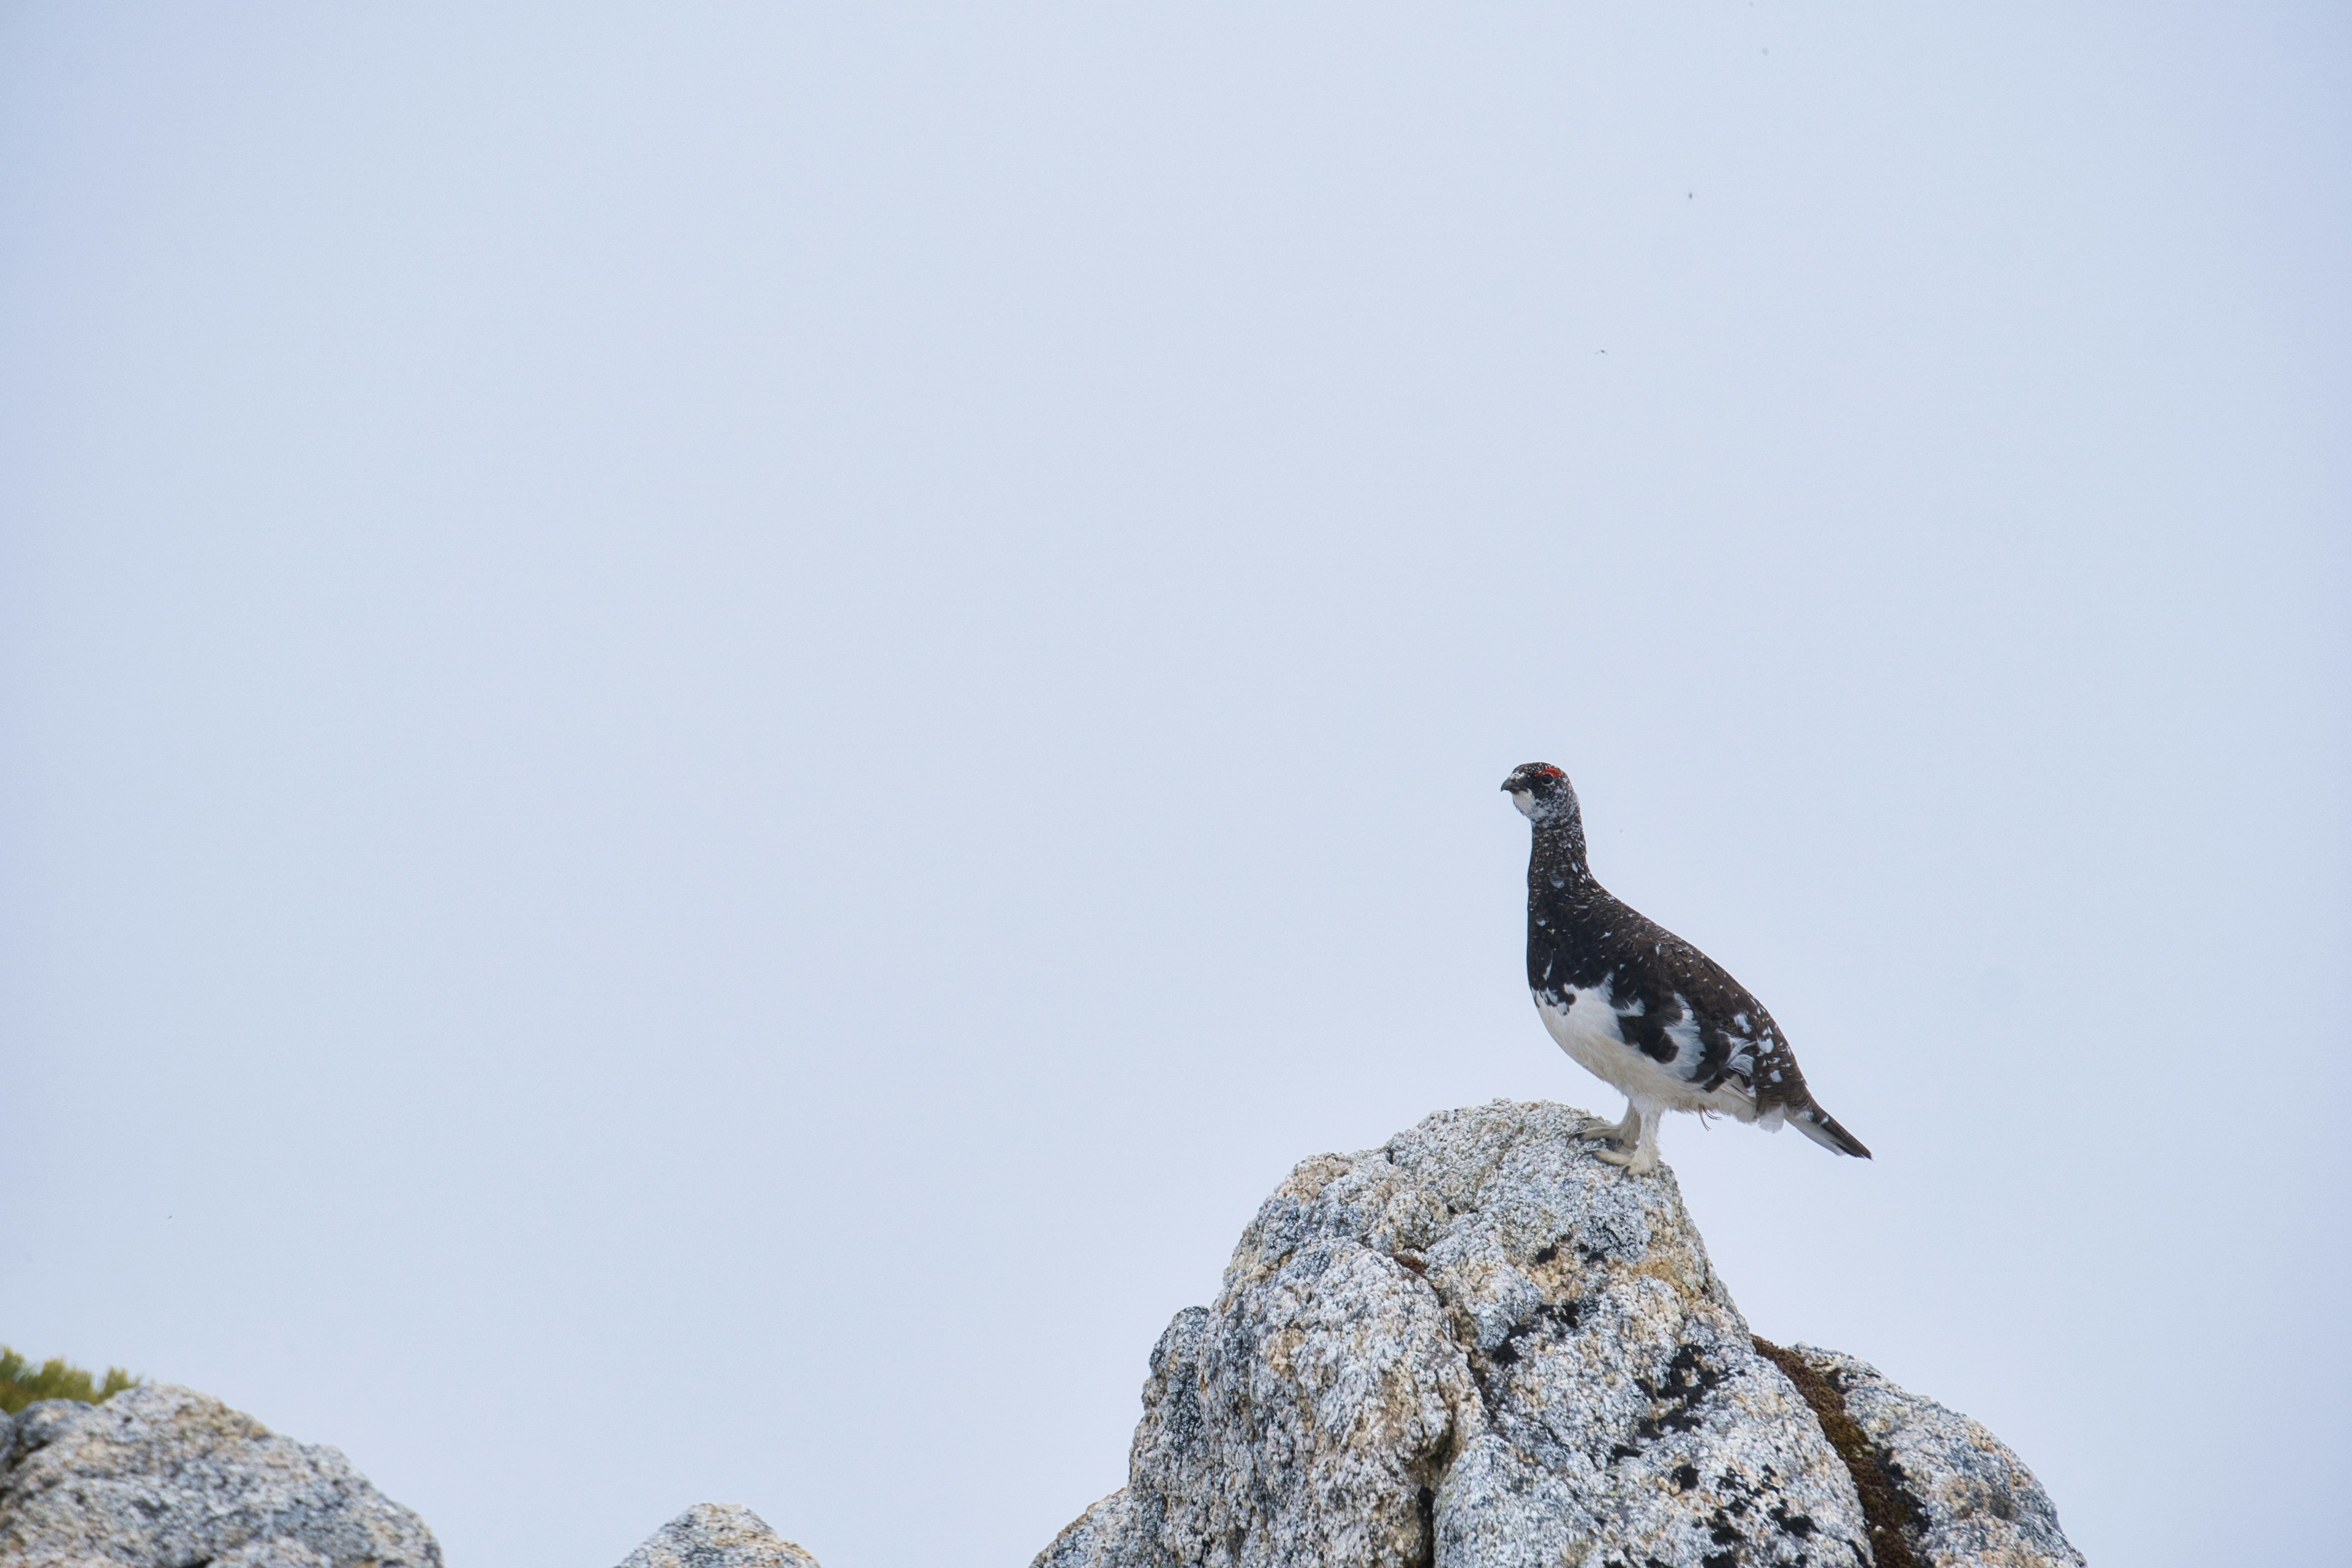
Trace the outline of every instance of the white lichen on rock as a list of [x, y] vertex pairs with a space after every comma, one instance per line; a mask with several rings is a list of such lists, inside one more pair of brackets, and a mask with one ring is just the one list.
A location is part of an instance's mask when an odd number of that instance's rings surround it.
[[336, 1448], [296, 1443], [207, 1395], [173, 1385], [148, 1385], [121, 1393], [98, 1406], [63, 1400], [42, 1402], [0, 1422], [0, 1561], [14, 1568], [441, 1568], [439, 1547], [417, 1514], [379, 1494]]
[[817, 1568], [816, 1560], [800, 1546], [779, 1536], [757, 1513], [739, 1504], [698, 1504], [675, 1518], [631, 1552], [619, 1568]]
[[1757, 1345], [1706, 1257], [1669, 1171], [1643, 1178], [1597, 1160], [1574, 1134], [1591, 1119], [1565, 1106], [1500, 1102], [1433, 1116], [1375, 1151], [1306, 1161], [1267, 1201], [1241, 1239], [1214, 1306], [1180, 1312], [1154, 1349], [1126, 1489], [1092, 1507], [1037, 1558], [1037, 1568], [1267, 1568], [1306, 1563], [1389, 1568], [1521, 1568], [1775, 1564], [1857, 1568], [1873, 1561], [1855, 1480], [1802, 1396]]

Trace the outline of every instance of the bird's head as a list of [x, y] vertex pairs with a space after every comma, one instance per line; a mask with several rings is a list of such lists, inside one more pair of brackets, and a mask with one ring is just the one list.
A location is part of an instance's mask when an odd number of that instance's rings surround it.
[[1578, 816], [1577, 797], [1566, 774], [1558, 767], [1543, 763], [1531, 763], [1517, 767], [1499, 787], [1511, 795], [1517, 807], [1535, 823], [1541, 825], [1565, 815], [1573, 819]]

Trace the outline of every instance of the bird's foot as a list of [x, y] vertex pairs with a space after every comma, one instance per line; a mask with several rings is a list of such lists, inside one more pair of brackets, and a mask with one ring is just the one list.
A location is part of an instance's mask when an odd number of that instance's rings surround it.
[[1654, 1173], [1658, 1163], [1655, 1152], [1637, 1147], [1633, 1152], [1624, 1152], [1610, 1150], [1594, 1150], [1593, 1154], [1597, 1160], [1627, 1168], [1633, 1175], [1647, 1175]]
[[1622, 1123], [1598, 1123], [1580, 1129], [1574, 1136], [1580, 1141], [1623, 1142], [1634, 1135], [1636, 1127]]

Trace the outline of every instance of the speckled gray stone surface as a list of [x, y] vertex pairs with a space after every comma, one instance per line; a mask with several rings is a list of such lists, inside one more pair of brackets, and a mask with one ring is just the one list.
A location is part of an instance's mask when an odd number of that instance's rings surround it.
[[332, 1447], [309, 1446], [271, 1433], [257, 1422], [206, 1395], [172, 1385], [148, 1385], [116, 1395], [100, 1406], [57, 1400], [28, 1406], [0, 1430], [0, 1563], [10, 1568], [440, 1568], [438, 1545], [416, 1514], [382, 1496]]
[[[1241, 1239], [1214, 1305], [1180, 1312], [1154, 1349], [1126, 1489], [1089, 1509], [1038, 1556], [1037, 1568], [1266, 1568], [1302, 1563], [1458, 1568], [1701, 1568], [1774, 1564], [1856, 1568], [1872, 1561], [1853, 1478], [1787, 1377], [1761, 1355], [1685, 1213], [1670, 1170], [1644, 1178], [1598, 1160], [1573, 1134], [1591, 1118], [1567, 1106], [1500, 1102], [1435, 1115], [1378, 1149], [1306, 1161], [1267, 1201]], [[1927, 1556], [1936, 1564], [2010, 1559]]]
[[1641, 1178], [1598, 1161], [1572, 1135], [1588, 1118], [1563, 1106], [1500, 1103], [1434, 1116], [1377, 1150], [1306, 1161], [1265, 1204], [1241, 1240], [1214, 1307], [1180, 1314], [1156, 1347], [1125, 1493], [1097, 1505], [1040, 1557], [1051, 1568], [1177, 1563], [1255, 1568], [1305, 1562], [1495, 1568], [1624, 1560], [1696, 1564], [1731, 1550], [1743, 1563], [1866, 1563], [1861, 1510], [1849, 1475], [1784, 1377], [1760, 1359], [1685, 1214], [1670, 1172]]
[[816, 1560], [803, 1548], [782, 1538], [751, 1509], [739, 1505], [705, 1503], [689, 1508], [632, 1552], [619, 1568], [817, 1568]]
[[1790, 1348], [1844, 1396], [1846, 1409], [1875, 1447], [1888, 1476], [1918, 1510], [1922, 1520], [1907, 1534], [1919, 1558], [1937, 1568], [2083, 1568], [2084, 1560], [2064, 1537], [2047, 1493], [2017, 1457], [1979, 1422], [1893, 1384], [1865, 1363], [1842, 1353], [1801, 1345]]

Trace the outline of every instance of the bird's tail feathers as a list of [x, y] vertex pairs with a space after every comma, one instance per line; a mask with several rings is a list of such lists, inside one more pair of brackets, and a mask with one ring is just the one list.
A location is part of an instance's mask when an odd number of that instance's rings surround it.
[[1836, 1153], [1866, 1159], [1872, 1158], [1869, 1149], [1815, 1102], [1789, 1110], [1788, 1121], [1812, 1141]]

